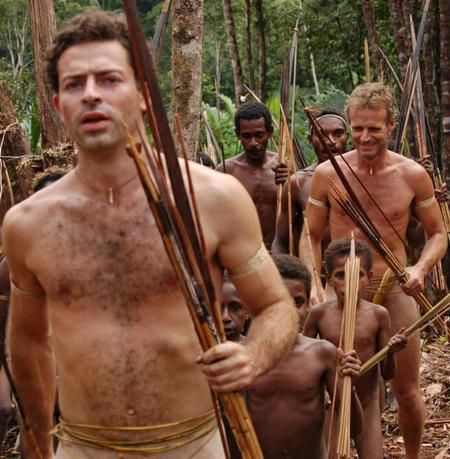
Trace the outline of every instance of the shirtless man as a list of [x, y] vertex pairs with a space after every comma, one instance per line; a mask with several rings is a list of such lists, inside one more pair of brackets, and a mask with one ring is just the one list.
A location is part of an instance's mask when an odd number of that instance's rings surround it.
[[[13, 374], [43, 459], [53, 459], [51, 431], [56, 384], [56, 365], [62, 422], [55, 430], [61, 440], [55, 458], [100, 459], [117, 458], [117, 446], [131, 443], [139, 452], [121, 452], [122, 458], [144, 458], [152, 451], [161, 459], [208, 458], [224, 458], [212, 411], [211, 391], [235, 391], [249, 386], [257, 376], [267, 371], [291, 346], [298, 328], [296, 312], [277, 271], [263, 245], [256, 212], [248, 194], [235, 179], [194, 163], [190, 163], [214, 284], [221, 287], [223, 267], [227, 269], [254, 319], [245, 343], [226, 342], [202, 353], [181, 291], [139, 181], [132, 159], [126, 153], [127, 140], [120, 123], [124, 119], [136, 139], [145, 128], [143, 118], [144, 102], [131, 62], [127, 29], [123, 21], [114, 13], [91, 9], [73, 18], [57, 35], [48, 56], [48, 76], [54, 91], [54, 104], [78, 150], [78, 167], [53, 185], [9, 210], [3, 226], [3, 242], [12, 277], [11, 308], [8, 342]], [[161, 440], [169, 435], [176, 438]]]
[[[317, 157], [317, 162], [304, 169], [297, 172], [291, 176], [292, 225], [293, 237], [295, 254], [298, 254], [298, 246], [303, 224], [303, 212], [305, 211], [310, 191], [312, 176], [317, 166], [327, 160], [328, 157], [314, 129], [310, 125], [310, 131], [308, 136], [308, 140], [312, 146]], [[341, 153], [345, 152], [348, 139], [347, 123], [343, 115], [337, 111], [329, 110], [321, 110], [315, 114], [317, 121], [330, 138], [337, 153]], [[272, 245], [272, 253], [276, 254], [281, 253], [289, 253], [288, 185], [286, 181], [283, 187], [281, 211], [277, 220], [276, 233]], [[329, 239], [322, 242], [325, 249], [328, 244]]]
[[[394, 98], [389, 88], [379, 83], [369, 83], [356, 87], [347, 103], [346, 112], [350, 123], [355, 149], [343, 155], [400, 234], [404, 237], [413, 206], [427, 236], [427, 240], [418, 262], [407, 269], [410, 279], [399, 288], [397, 284], [393, 284], [390, 291], [385, 292], [384, 306], [388, 309], [391, 319], [391, 335], [417, 320], [418, 316], [417, 306], [411, 296], [421, 292], [424, 286], [424, 278], [434, 264], [445, 254], [447, 243], [444, 229], [432, 183], [425, 169], [413, 161], [387, 149], [387, 141], [395, 125]], [[418, 335], [409, 340], [407, 348], [398, 357], [398, 372], [391, 383], [399, 405], [399, 423], [404, 439], [407, 459], [418, 459], [424, 423], [424, 404], [420, 393], [419, 378], [420, 344]], [[330, 196], [329, 178], [339, 183], [337, 175], [329, 160], [317, 167], [313, 177], [307, 213], [316, 266], [322, 266], [321, 242], [326, 230], [330, 230], [331, 240], [350, 237], [351, 231], [357, 239], [368, 239]], [[390, 248], [405, 266], [407, 261], [403, 243], [398, 238], [362, 189], [341, 158], [337, 158], [339, 164], [369, 216]], [[381, 256], [375, 253], [373, 272], [375, 279], [381, 279], [387, 267]], [[301, 252], [307, 252], [308, 243], [302, 235]], [[312, 302], [317, 304], [317, 293], [312, 291]]]
[[[273, 133], [272, 120], [271, 114], [265, 105], [256, 101], [250, 101], [241, 105], [235, 114], [235, 124], [236, 134], [243, 146], [244, 151], [233, 158], [225, 161], [225, 171], [239, 180], [246, 189], [252, 198], [257, 210], [263, 235], [264, 243], [269, 251], [275, 234], [277, 199], [277, 186], [285, 182], [288, 174], [287, 166], [279, 162], [277, 154], [267, 150], [267, 145]], [[219, 164], [217, 170], [224, 171], [223, 164]]]
[[[298, 334], [296, 342], [290, 353], [266, 374], [258, 378], [247, 393], [248, 405], [251, 417], [261, 445], [265, 459], [278, 459], [282, 458], [295, 459], [323, 459], [327, 457], [324, 432], [325, 412], [325, 390], [333, 396], [337, 359], [339, 354], [342, 375], [349, 375], [355, 378], [359, 376], [360, 362], [354, 351], [347, 354], [337, 353], [336, 347], [328, 341], [314, 339]], [[296, 298], [299, 314], [303, 319], [308, 304], [311, 287], [311, 274], [298, 258], [287, 255], [276, 255], [274, 260], [292, 297]], [[356, 395], [352, 405], [352, 433], [359, 433], [362, 422], [362, 410]]]
[[[361, 299], [372, 273], [372, 256], [369, 246], [362, 241], [355, 241], [356, 255], [361, 259], [356, 317], [354, 348], [359, 358], [364, 363], [387, 344], [390, 350], [386, 358], [380, 363], [381, 375], [386, 380], [392, 379], [395, 373], [396, 364], [394, 353], [404, 349], [406, 345], [406, 338], [400, 334], [395, 335], [390, 339], [390, 321], [389, 314], [385, 308]], [[304, 335], [312, 338], [318, 336], [338, 346], [340, 342], [340, 336], [345, 294], [345, 266], [350, 250], [350, 239], [340, 239], [332, 242], [325, 252], [325, 266], [327, 274], [327, 281], [336, 294], [336, 299], [313, 306], [306, 320], [304, 331]], [[364, 417], [363, 431], [354, 439], [359, 459], [383, 459], [383, 443], [382, 438], [378, 366], [374, 368], [360, 377], [355, 384], [357, 393], [362, 406]]]

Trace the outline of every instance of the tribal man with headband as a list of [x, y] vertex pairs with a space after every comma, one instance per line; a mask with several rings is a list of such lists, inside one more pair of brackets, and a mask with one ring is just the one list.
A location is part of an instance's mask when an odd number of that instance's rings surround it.
[[[43, 459], [54, 459], [51, 436], [56, 387], [56, 369], [61, 421], [52, 432], [61, 440], [55, 458], [82, 459], [143, 458], [152, 455], [161, 459], [224, 459], [210, 391], [229, 392], [247, 388], [256, 377], [270, 369], [292, 345], [298, 328], [297, 314], [275, 266], [264, 247], [255, 207], [240, 183], [232, 177], [194, 163], [189, 163], [205, 238], [206, 253], [220, 302], [223, 268], [227, 269], [253, 320], [245, 343], [225, 342], [202, 353], [185, 301], [135, 170], [134, 161], [125, 153], [128, 140], [121, 125], [123, 119], [136, 140], [145, 129], [143, 113], [145, 105], [133, 66], [127, 29], [121, 17], [113, 13], [91, 8], [68, 22], [55, 38], [48, 57], [47, 74], [54, 93], [54, 104], [78, 150], [78, 166], [57, 182], [9, 210], [3, 226], [3, 244], [10, 268], [12, 285], [9, 330], [9, 349], [14, 379]], [[185, 164], [179, 163], [185, 177]]]
[[[407, 260], [404, 245], [390, 225], [404, 238], [413, 207], [427, 235], [427, 240], [417, 263], [406, 269], [411, 279], [400, 285], [392, 282], [384, 292], [384, 306], [388, 309], [391, 319], [391, 336], [402, 327], [408, 326], [418, 319], [418, 307], [412, 297], [423, 290], [425, 277], [434, 264], [444, 256], [447, 246], [446, 236], [438, 205], [435, 198], [433, 185], [425, 169], [413, 161], [387, 149], [387, 142], [395, 124], [395, 113], [394, 96], [388, 87], [380, 83], [368, 83], [356, 87], [347, 102], [346, 112], [350, 125], [355, 149], [343, 155], [348, 163], [386, 215], [390, 223], [382, 216], [342, 159], [336, 158], [342, 170], [369, 216], [381, 234], [387, 245], [406, 267]], [[392, 384], [399, 406], [399, 423], [404, 439], [407, 459], [418, 459], [424, 424], [424, 404], [420, 393], [419, 376], [420, 348], [419, 335], [410, 339], [405, 350], [398, 354], [398, 370]], [[310, 198], [306, 209], [316, 266], [321, 266], [322, 260], [321, 241], [329, 228], [331, 240], [350, 237], [352, 231], [357, 239], [367, 239], [331, 196], [329, 179], [333, 180], [342, 187], [337, 175], [329, 160], [317, 167], [312, 180]], [[374, 277], [381, 279], [387, 268], [384, 259], [375, 252], [373, 271]], [[307, 250], [308, 244], [302, 234], [301, 249]], [[317, 292], [313, 292], [313, 302], [317, 304]]]
[[[299, 240], [303, 225], [303, 213], [306, 209], [307, 202], [309, 197], [312, 178], [314, 172], [317, 166], [327, 160], [328, 157], [314, 129], [310, 125], [308, 140], [312, 146], [317, 157], [317, 162], [304, 169], [297, 172], [291, 176], [292, 225], [295, 255], [297, 253]], [[317, 112], [315, 115], [318, 122], [329, 137], [333, 146], [337, 153], [344, 153], [348, 139], [347, 124], [343, 114], [333, 110], [327, 109]], [[288, 185], [286, 181], [283, 187], [281, 211], [277, 221], [276, 232], [272, 247], [273, 254], [284, 253], [289, 253], [289, 234]], [[325, 237], [323, 243], [323, 247], [328, 246], [329, 238]]]

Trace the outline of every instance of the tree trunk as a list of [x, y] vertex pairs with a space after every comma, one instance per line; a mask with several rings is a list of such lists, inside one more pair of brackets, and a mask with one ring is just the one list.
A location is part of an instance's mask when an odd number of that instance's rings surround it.
[[389, 6], [390, 17], [392, 28], [394, 32], [394, 38], [399, 58], [400, 65], [402, 78], [404, 77], [407, 64], [409, 56], [408, 45], [408, 35], [409, 25], [407, 28], [403, 21], [403, 15], [400, 0], [388, 0]]
[[265, 24], [263, 9], [263, 0], [255, 0], [256, 22], [256, 26], [258, 30], [259, 56], [259, 95], [261, 100], [264, 101], [266, 96], [266, 75], [267, 71], [266, 54], [265, 26]]
[[[26, 138], [21, 127], [16, 118], [15, 113], [15, 109], [6, 85], [0, 82], [0, 133], [1, 131], [0, 144], [2, 147], [0, 150], [1, 156], [18, 157], [13, 159], [2, 160], [2, 172], [1, 177], [3, 188], [3, 192], [1, 198], [0, 217], [1, 222], [7, 209], [16, 202], [20, 201], [26, 197], [26, 178], [16, 172], [19, 158], [30, 154], [30, 149]], [[11, 196], [8, 180], [12, 185], [13, 196]]]
[[439, 4], [440, 10], [440, 42], [441, 46], [440, 55], [441, 83], [441, 105], [442, 127], [442, 148], [446, 174], [445, 177], [448, 184], [450, 185], [450, 2], [447, 0], [440, 0]]
[[62, 123], [53, 107], [50, 90], [47, 83], [47, 78], [44, 70], [45, 56], [48, 48], [56, 32], [56, 23], [53, 5], [53, 0], [29, 0], [30, 16], [34, 57], [34, 65], [38, 106], [41, 134], [41, 143], [43, 149], [51, 148], [61, 143], [67, 143], [68, 137]]
[[246, 28], [245, 26], [246, 32], [246, 54], [248, 71], [249, 81], [250, 86], [253, 91], [256, 89], [255, 84], [255, 77], [253, 61], [252, 39], [251, 26], [251, 0], [245, 0], [245, 10]]
[[438, 155], [439, 155], [440, 135], [440, 104], [438, 92], [439, 82], [437, 81], [437, 64], [439, 61], [439, 51], [437, 44], [439, 43], [437, 34], [438, 26], [437, 22], [439, 17], [437, 8], [433, 8], [428, 14], [423, 45], [423, 54], [422, 75], [424, 104], [429, 122], [433, 144]]
[[244, 94], [244, 82], [242, 68], [237, 41], [232, 9], [231, 0], [223, 0], [223, 6], [228, 45], [230, 52], [232, 64], [234, 85], [235, 89], [235, 97], [237, 107], [240, 103], [240, 96]]
[[[199, 144], [202, 89], [202, 59], [203, 25], [203, 0], [175, 0], [174, 5], [172, 51], [172, 111], [176, 127], [175, 116], [178, 118], [189, 158], [195, 160]], [[175, 136], [178, 152], [181, 152], [179, 136], [175, 128]]]
[[374, 22], [374, 15], [373, 8], [371, 0], [363, 0], [362, 7], [363, 5], [363, 14], [364, 20], [367, 30], [368, 40], [375, 66], [379, 82], [382, 81], [383, 74], [382, 59], [379, 49], [379, 42]]

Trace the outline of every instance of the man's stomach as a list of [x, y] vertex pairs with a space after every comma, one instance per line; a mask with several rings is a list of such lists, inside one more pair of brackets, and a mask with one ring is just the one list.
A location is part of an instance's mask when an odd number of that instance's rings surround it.
[[168, 305], [162, 306], [146, 305], [139, 313], [139, 319], [126, 326], [100, 310], [93, 309], [91, 314], [78, 314], [74, 307], [71, 311], [55, 310], [52, 323], [54, 344], [58, 375], [58, 396], [62, 416], [66, 421], [103, 426], [140, 426], [176, 422], [212, 410], [211, 396], [205, 379], [195, 361], [201, 350], [185, 305]]

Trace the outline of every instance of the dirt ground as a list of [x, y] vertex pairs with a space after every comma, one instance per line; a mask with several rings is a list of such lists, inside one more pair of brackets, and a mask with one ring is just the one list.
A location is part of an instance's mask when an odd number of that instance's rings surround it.
[[[432, 342], [424, 342], [422, 355], [421, 370], [421, 382], [422, 392], [425, 400], [427, 413], [425, 429], [421, 452], [421, 459], [439, 459], [450, 458], [450, 344], [442, 339]], [[400, 435], [395, 413], [388, 410], [383, 414], [383, 421], [385, 444], [385, 458], [396, 459], [404, 458], [403, 440]]]
[[[424, 439], [423, 438], [421, 459], [443, 459], [450, 458], [450, 345], [444, 339], [432, 341], [424, 341], [422, 354], [421, 375], [421, 386], [427, 409], [427, 418]], [[386, 459], [397, 459], [404, 458], [403, 443], [396, 420], [396, 413], [387, 409], [383, 415], [383, 426], [385, 443], [384, 447]], [[15, 420], [12, 419], [7, 437], [0, 454], [0, 458], [13, 459], [19, 458], [20, 454], [16, 452], [14, 448], [18, 431]]]

